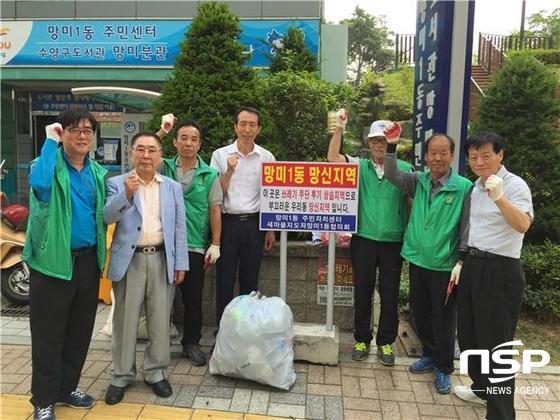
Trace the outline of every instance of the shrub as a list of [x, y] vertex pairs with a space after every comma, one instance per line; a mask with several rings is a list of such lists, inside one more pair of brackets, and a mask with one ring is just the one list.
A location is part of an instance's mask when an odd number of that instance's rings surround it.
[[545, 319], [556, 318], [560, 318], [560, 245], [547, 240], [541, 245], [527, 244], [522, 251], [521, 259], [525, 273], [526, 279], [526, 285], [523, 305], [538, 316]]
[[[547, 65], [556, 64], [560, 64], [560, 49], [536, 49], [532, 50], [526, 50], [526, 53], [532, 56], [544, 64], [549, 64]], [[506, 54], [511, 55], [515, 55], [519, 53], [518, 51], [510, 51]]]

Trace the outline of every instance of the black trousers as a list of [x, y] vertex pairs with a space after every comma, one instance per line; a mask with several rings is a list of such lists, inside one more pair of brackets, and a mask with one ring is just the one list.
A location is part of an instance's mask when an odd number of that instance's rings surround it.
[[[484, 349], [491, 351], [495, 346], [513, 340], [520, 312], [525, 282], [524, 274], [519, 260], [510, 258], [496, 259], [484, 259], [467, 255], [461, 273], [458, 289], [458, 337], [461, 351], [473, 349]], [[515, 384], [513, 379], [491, 384], [488, 377], [510, 376], [506, 375], [493, 374], [493, 369], [508, 367], [495, 364], [490, 356], [490, 374], [481, 374], [481, 358], [472, 356], [468, 357], [468, 373], [473, 382], [472, 389], [480, 397], [487, 400], [487, 411], [486, 418], [490, 420], [515, 418], [514, 401]], [[487, 387], [498, 387], [508, 390], [504, 393], [497, 393], [486, 392]]]
[[417, 332], [423, 347], [423, 355], [432, 358], [435, 366], [443, 372], [448, 374], [454, 371], [453, 365], [456, 319], [456, 293], [452, 294], [445, 306], [446, 292], [451, 272], [429, 270], [410, 263], [410, 290]]
[[354, 305], [354, 337], [357, 342], [364, 342], [369, 345], [373, 338], [371, 329], [372, 303], [372, 297], [375, 286], [378, 267], [379, 272], [380, 318], [376, 338], [376, 345], [392, 344], [395, 340], [398, 332], [398, 300], [402, 260], [400, 253], [403, 242], [381, 242], [354, 235], [351, 242], [351, 254], [354, 277], [355, 300]]
[[204, 282], [204, 255], [196, 252], [189, 252], [189, 271], [186, 272], [185, 279], [180, 285], [182, 296], [182, 300], [184, 307], [184, 315], [182, 344], [198, 344], [201, 337], [202, 319], [202, 298]]
[[265, 232], [259, 230], [259, 221], [257, 217], [242, 221], [228, 214], [223, 214], [222, 220], [221, 243], [221, 255], [217, 263], [216, 298], [217, 320], [218, 326], [224, 310], [228, 303], [232, 300], [237, 273], [239, 270], [239, 291], [240, 295], [248, 294], [252, 291], [258, 289], [258, 278], [262, 258]]
[[60, 397], [77, 388], [91, 339], [97, 308], [100, 275], [95, 248], [89, 252], [73, 257], [73, 275], [70, 281], [48, 276], [31, 268], [30, 273], [30, 321], [32, 348], [32, 405], [44, 407], [54, 403]]

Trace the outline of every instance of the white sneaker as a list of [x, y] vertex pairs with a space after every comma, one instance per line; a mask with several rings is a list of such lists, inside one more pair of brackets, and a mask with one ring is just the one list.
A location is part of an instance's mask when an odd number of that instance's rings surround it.
[[482, 405], [486, 405], [486, 401], [480, 398], [472, 391], [470, 386], [456, 385], [454, 388], [454, 392], [457, 397], [465, 401]]

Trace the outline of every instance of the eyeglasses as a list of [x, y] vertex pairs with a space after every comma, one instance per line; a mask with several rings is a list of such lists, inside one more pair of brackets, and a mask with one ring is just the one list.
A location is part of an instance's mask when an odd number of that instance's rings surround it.
[[147, 152], [149, 156], [152, 157], [161, 152], [161, 149], [147, 149], [140, 147], [136, 148], [132, 148], [132, 150], [141, 155], [143, 155]]
[[93, 135], [94, 133], [94, 131], [90, 128], [86, 128], [82, 129], [78, 128], [69, 128], [68, 131], [69, 132], [73, 135], [79, 136], [79, 135], [83, 133], [85, 136], [89, 137]]

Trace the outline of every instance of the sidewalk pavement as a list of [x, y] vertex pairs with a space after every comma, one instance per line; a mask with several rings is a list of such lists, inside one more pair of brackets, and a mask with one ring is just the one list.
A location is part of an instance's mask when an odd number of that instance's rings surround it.
[[[128, 419], [162, 418], [169, 420], [176, 418], [217, 418], [255, 420], [260, 417], [254, 415], [318, 419], [434, 419], [438, 418], [483, 419], [485, 414], [484, 406], [464, 402], [453, 395], [439, 395], [433, 385], [433, 374], [410, 374], [406, 368], [415, 359], [397, 357], [395, 368], [387, 368], [377, 362], [374, 352], [363, 362], [353, 362], [349, 355], [353, 343], [351, 334], [341, 333], [340, 364], [335, 367], [296, 362], [297, 381], [288, 392], [246, 380], [234, 379], [210, 374], [206, 367], [195, 367], [181, 355], [181, 345], [177, 339], [173, 340], [171, 364], [168, 371], [168, 378], [174, 389], [173, 395], [166, 399], [158, 398], [138, 375], [138, 381], [127, 389], [123, 403], [108, 408], [103, 402], [104, 394], [110, 383], [111, 359], [110, 338], [99, 332], [104, 325], [110, 307], [100, 304], [92, 342], [79, 387], [99, 400], [93, 410], [85, 411], [57, 408], [58, 419], [99, 418]], [[31, 384], [31, 350], [28, 318], [1, 317], [0, 322], [0, 344], [2, 409], [0, 418], [8, 420], [27, 419], [30, 412], [25, 412]], [[518, 419], [560, 419], [560, 368], [546, 367], [536, 373], [520, 375], [516, 381], [518, 389], [540, 391], [532, 394], [516, 394], [515, 403]], [[201, 343], [204, 351], [208, 352], [213, 340], [212, 329], [205, 329]], [[453, 384], [470, 384], [469, 377], [454, 373]], [[140, 350], [137, 354], [137, 365], [141, 367], [143, 354]], [[190, 409], [184, 411], [168, 409], [170, 407]], [[138, 349], [143, 350], [145, 343], [139, 342]]]

